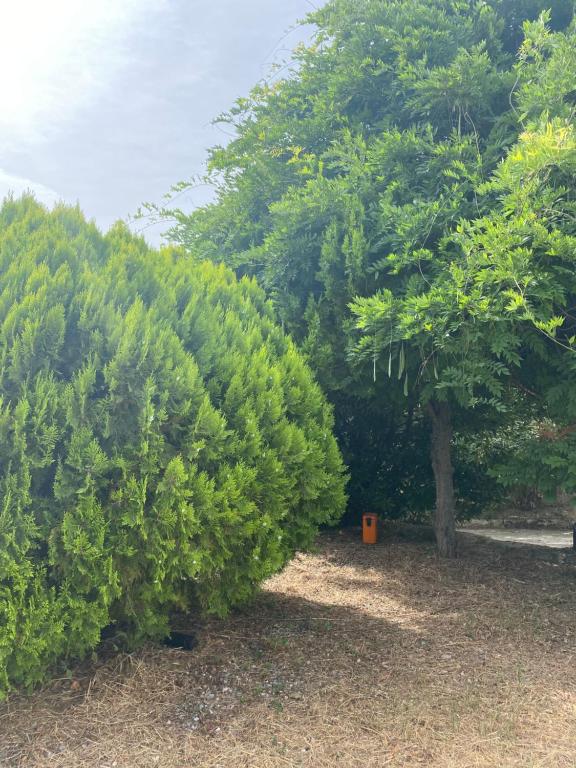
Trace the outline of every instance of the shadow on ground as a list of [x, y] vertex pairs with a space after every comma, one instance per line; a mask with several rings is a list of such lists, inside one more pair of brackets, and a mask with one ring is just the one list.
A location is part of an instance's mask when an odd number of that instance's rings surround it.
[[223, 621], [209, 620], [199, 634], [199, 647], [190, 653], [151, 647], [131, 656], [118, 657], [102, 666], [78, 668], [72, 681], [61, 681], [29, 697], [15, 696], [0, 711], [0, 765], [120, 768], [138, 766], [225, 768], [271, 768], [290, 766], [366, 768], [421, 765], [454, 768], [470, 766], [575, 766], [576, 748], [572, 736], [576, 710], [574, 621], [576, 598], [573, 574], [543, 562], [527, 564], [484, 553], [470, 554], [456, 562], [439, 561], [431, 545], [387, 540], [373, 547], [362, 547], [354, 532], [323, 535], [316, 553], [298, 556], [283, 573], [271, 579], [253, 604]]

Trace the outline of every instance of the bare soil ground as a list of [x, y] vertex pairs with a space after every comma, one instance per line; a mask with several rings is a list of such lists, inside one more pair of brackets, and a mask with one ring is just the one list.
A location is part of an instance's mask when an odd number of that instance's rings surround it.
[[225, 620], [207, 622], [199, 633], [199, 646], [190, 652], [155, 647], [76, 670], [74, 678], [58, 681], [30, 696], [14, 696], [0, 708], [0, 765], [33, 768], [193, 768], [286, 768], [291, 766], [365, 768], [420, 766], [443, 768], [576, 767], [576, 578], [574, 570], [541, 563], [471, 553], [457, 562], [440, 562], [429, 544], [386, 541], [374, 547], [363, 547], [353, 533], [323, 535], [316, 554], [300, 555], [283, 573], [271, 580], [253, 605]]

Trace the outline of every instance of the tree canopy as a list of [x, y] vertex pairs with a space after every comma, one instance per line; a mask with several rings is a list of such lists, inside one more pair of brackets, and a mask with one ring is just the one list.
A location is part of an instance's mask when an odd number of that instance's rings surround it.
[[[273, 301], [277, 316], [305, 350], [335, 408], [337, 431], [351, 469], [351, 499], [361, 508], [430, 508], [429, 425], [442, 423], [443, 469], [438, 473], [438, 431], [432, 439], [434, 475], [448, 483], [441, 493], [449, 499], [446, 513], [452, 540], [454, 496], [450, 450], [454, 420], [459, 430], [498, 425], [517, 407], [526, 407], [527, 394], [558, 378], [550, 363], [563, 351], [560, 329], [570, 336], [570, 327], [559, 307], [570, 308], [570, 243], [564, 241], [558, 260], [543, 265], [543, 253], [571, 233], [571, 194], [567, 168], [573, 116], [574, 50], [571, 2], [426, 0], [334, 0], [308, 18], [318, 28], [312, 43], [297, 50], [291, 74], [260, 85], [221, 118], [235, 129], [236, 139], [210, 152], [207, 177], [217, 188], [217, 201], [189, 215], [169, 206], [154, 213], [173, 221], [170, 235], [195, 257], [227, 262], [240, 274], [256, 275]], [[456, 481], [462, 481], [463, 462], [456, 462]], [[443, 550], [453, 552], [453, 541], [444, 542]], [[546, 221], [540, 203], [546, 199]], [[540, 399], [534, 408], [547, 410]]]
[[51, 214], [30, 198], [5, 201], [0, 212], [0, 491], [0, 692], [12, 683], [35, 683], [57, 660], [80, 656], [96, 646], [106, 626], [131, 643], [168, 634], [171, 611], [199, 608], [219, 614], [250, 596], [260, 581], [281, 568], [296, 550], [310, 545], [320, 525], [335, 521], [343, 511], [345, 474], [332, 429], [332, 412], [299, 352], [275, 323], [271, 306], [253, 279], [237, 280], [229, 269], [209, 263], [194, 263], [174, 248], [155, 253], [119, 223], [104, 237], [74, 209], [57, 206]]

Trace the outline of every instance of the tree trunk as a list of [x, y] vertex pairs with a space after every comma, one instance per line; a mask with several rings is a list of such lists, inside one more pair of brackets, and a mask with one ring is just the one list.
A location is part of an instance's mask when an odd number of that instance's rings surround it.
[[436, 503], [434, 523], [435, 532], [439, 554], [443, 557], [452, 558], [456, 556], [455, 509], [455, 503], [451, 454], [452, 427], [449, 404], [445, 402], [431, 401], [428, 405], [432, 423], [432, 438], [431, 455], [436, 487]]

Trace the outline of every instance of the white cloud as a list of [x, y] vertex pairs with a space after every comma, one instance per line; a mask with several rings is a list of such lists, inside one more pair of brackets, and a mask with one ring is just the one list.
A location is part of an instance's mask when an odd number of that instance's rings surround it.
[[2, 103], [0, 114], [0, 149], [21, 148], [23, 143], [37, 142], [49, 137], [60, 124], [73, 116], [76, 111], [93, 102], [110, 84], [129, 58], [126, 40], [133, 26], [139, 23], [154, 23], [154, 13], [167, 7], [167, 0], [31, 0], [0, 0], [0, 96]]
[[34, 181], [29, 179], [9, 174], [0, 168], [0, 201], [6, 196], [11, 193], [17, 196], [25, 192], [33, 192], [37, 199], [41, 202], [50, 206], [59, 201], [60, 197], [56, 191]]

